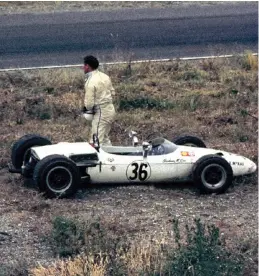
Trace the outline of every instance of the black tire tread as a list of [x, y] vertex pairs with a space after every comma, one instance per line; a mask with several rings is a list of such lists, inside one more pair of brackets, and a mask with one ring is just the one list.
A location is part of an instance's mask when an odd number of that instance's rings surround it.
[[[43, 158], [40, 162], [38, 162], [34, 170], [33, 176], [33, 180], [34, 182], [38, 187], [40, 191], [50, 198], [57, 197], [62, 198], [67, 197], [72, 195], [76, 192], [78, 187], [80, 184], [80, 173], [75, 163], [66, 157], [61, 155], [55, 154]], [[45, 184], [41, 179], [41, 177], [49, 166], [54, 166], [52, 165], [56, 163], [60, 163], [60, 162], [69, 166], [73, 169], [72, 173], [74, 178], [74, 183], [67, 192], [61, 195], [54, 194], [53, 191], [47, 189], [46, 185]]]
[[[233, 171], [231, 165], [223, 158], [217, 155], [212, 154], [201, 157], [194, 165], [193, 170], [193, 179], [195, 183], [199, 186], [200, 192], [205, 194], [212, 193], [220, 194], [225, 192], [229, 187], [232, 183], [233, 177]], [[211, 161], [221, 165], [226, 169], [227, 175], [227, 179], [226, 184], [221, 187], [217, 190], [211, 190], [206, 187], [204, 187], [199, 179], [200, 171], [202, 167], [208, 163], [212, 162]]]

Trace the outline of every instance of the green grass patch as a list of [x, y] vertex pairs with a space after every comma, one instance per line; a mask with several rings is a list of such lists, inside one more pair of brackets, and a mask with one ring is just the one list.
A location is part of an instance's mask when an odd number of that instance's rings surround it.
[[84, 244], [84, 229], [82, 225], [77, 222], [73, 220], [62, 217], [56, 217], [53, 222], [53, 228], [50, 237], [51, 242], [53, 246], [53, 248], [55, 255], [57, 255], [61, 257], [66, 257], [73, 256], [77, 254], [79, 254], [80, 250]]

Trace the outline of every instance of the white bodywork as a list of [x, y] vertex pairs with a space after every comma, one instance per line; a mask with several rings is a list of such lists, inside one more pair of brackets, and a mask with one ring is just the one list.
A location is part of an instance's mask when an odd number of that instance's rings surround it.
[[[211, 154], [217, 154], [228, 161], [232, 168], [234, 177], [255, 172], [257, 167], [254, 162], [245, 157], [223, 151], [213, 149], [182, 146], [178, 146], [166, 140], [167, 145], [171, 146], [171, 152], [166, 154], [156, 155], [149, 155], [144, 159], [142, 152], [142, 147], [114, 147], [100, 148], [99, 152], [88, 143], [60, 143], [53, 145], [41, 146], [32, 148], [32, 152], [36, 158], [40, 160], [47, 156], [54, 154], [58, 154], [63, 155], [69, 158], [73, 155], [98, 154], [97, 166], [86, 168], [87, 173], [90, 175], [91, 183], [130, 183], [151, 182], [174, 181], [182, 181], [190, 178], [192, 173], [192, 169], [196, 161], [203, 156]], [[107, 151], [112, 152], [117, 149], [121, 149], [117, 151], [129, 151], [133, 150], [138, 155], [124, 155], [108, 153]]]
[[32, 151], [36, 153], [37, 158], [40, 160], [47, 156], [54, 154], [64, 155], [64, 156], [68, 157], [72, 155], [81, 154], [89, 154], [96, 153], [96, 151], [89, 143], [85, 142], [70, 143], [66, 142], [61, 142], [57, 144], [42, 146], [38, 147], [34, 147], [33, 146]]

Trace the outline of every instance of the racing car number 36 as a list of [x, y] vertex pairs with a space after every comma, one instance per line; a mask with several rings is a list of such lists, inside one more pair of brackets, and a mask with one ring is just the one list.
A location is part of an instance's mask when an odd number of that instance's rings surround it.
[[151, 173], [151, 169], [149, 163], [141, 161], [133, 161], [127, 168], [127, 172], [126, 172], [128, 180], [133, 181], [138, 181], [136, 180], [143, 181], [144, 181], [150, 178]]

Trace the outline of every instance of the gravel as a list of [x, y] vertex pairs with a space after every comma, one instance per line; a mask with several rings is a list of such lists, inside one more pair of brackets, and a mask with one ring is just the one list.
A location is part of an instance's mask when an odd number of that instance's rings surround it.
[[228, 246], [234, 248], [243, 243], [248, 243], [250, 247], [257, 241], [257, 210], [258, 202], [256, 176], [241, 178], [236, 181], [234, 186], [229, 189], [227, 193], [220, 195], [200, 195], [191, 185], [165, 185], [161, 186], [135, 185], [90, 187], [86, 190], [79, 191], [74, 199], [48, 200], [42, 198], [34, 189], [23, 187], [21, 178], [16, 176], [9, 176], [7, 170], [3, 168], [0, 172], [0, 249], [1, 255], [0, 266], [13, 266], [18, 263], [23, 263], [27, 266], [32, 267], [38, 264], [50, 264], [55, 259], [51, 247], [46, 238], [51, 229], [51, 222], [57, 216], [62, 216], [83, 221], [87, 221], [95, 217], [103, 218], [109, 225], [126, 232], [133, 237], [141, 234], [147, 237], [169, 237], [172, 233], [172, 220], [177, 217], [183, 229], [186, 223], [193, 223], [193, 218], [199, 218], [207, 224], [214, 224], [220, 228], [221, 235], [225, 236]]

